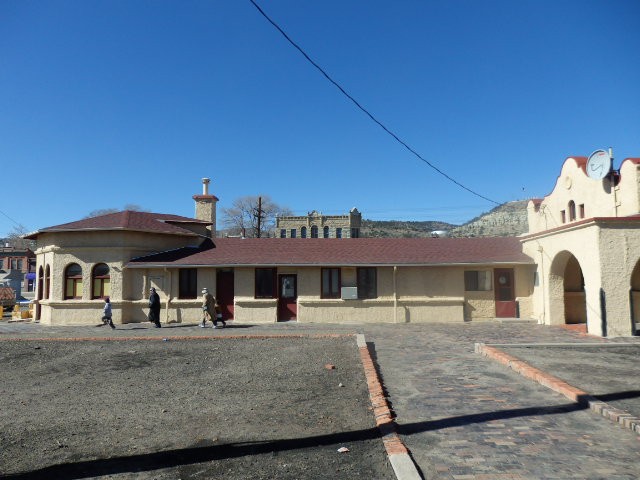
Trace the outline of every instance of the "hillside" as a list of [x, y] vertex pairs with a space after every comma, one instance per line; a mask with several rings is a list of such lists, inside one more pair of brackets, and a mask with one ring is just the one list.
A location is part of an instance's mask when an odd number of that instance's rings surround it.
[[363, 220], [361, 231], [362, 237], [429, 237], [433, 231], [440, 230], [447, 231], [450, 237], [472, 237], [515, 236], [528, 232], [528, 225], [526, 207], [529, 200], [521, 200], [502, 204], [462, 225], [457, 226], [445, 222], [435, 221], [385, 221]]
[[456, 226], [445, 222], [433, 221], [396, 221], [392, 220], [386, 221], [376, 221], [363, 219], [361, 230], [361, 237], [390, 237], [394, 238], [409, 237], [430, 237], [432, 231], [439, 230], [450, 230]]

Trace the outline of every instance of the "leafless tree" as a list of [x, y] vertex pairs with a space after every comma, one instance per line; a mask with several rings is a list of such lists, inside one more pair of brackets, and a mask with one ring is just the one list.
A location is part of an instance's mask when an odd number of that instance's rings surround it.
[[4, 242], [10, 246], [17, 249], [34, 248], [34, 242], [21, 237], [29, 233], [26, 227], [20, 224], [14, 227], [12, 231], [9, 233]]
[[139, 211], [143, 211], [142, 207], [138, 205], [134, 204], [126, 204], [122, 210], [117, 208], [113, 208], [97, 209], [90, 212], [83, 218], [90, 218], [117, 212], [124, 210]]
[[[273, 232], [275, 225], [275, 219], [277, 215], [291, 215], [291, 210], [287, 207], [283, 207], [277, 204], [267, 195], [261, 195], [257, 196], [245, 196], [234, 200], [231, 207], [222, 209], [222, 223], [226, 228], [228, 234], [235, 235], [244, 235], [252, 238], [273, 236]], [[259, 232], [257, 226], [260, 225]]]

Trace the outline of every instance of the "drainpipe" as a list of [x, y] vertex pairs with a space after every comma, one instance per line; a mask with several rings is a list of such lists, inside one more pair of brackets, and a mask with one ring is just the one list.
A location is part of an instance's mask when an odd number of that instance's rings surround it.
[[607, 323], [606, 300], [606, 295], [604, 289], [600, 287], [599, 295], [600, 293], [600, 304], [601, 326], [602, 337], [607, 337]]
[[165, 324], [169, 324], [169, 311], [171, 296], [171, 289], [172, 285], [171, 278], [171, 272], [168, 271], [167, 267], [164, 267], [165, 277], [166, 279], [168, 276], [168, 286], [166, 294], [166, 298], [165, 319]]
[[548, 287], [547, 282], [544, 275], [544, 252], [543, 248], [540, 244], [537, 249], [540, 253], [540, 275], [538, 279], [538, 283], [542, 291], [542, 307], [543, 305], [542, 315], [538, 323], [543, 324], [545, 323], [546, 315], [546, 291]]
[[633, 288], [632, 287], [629, 291], [629, 301], [630, 311], [631, 329], [631, 333], [632, 337], [637, 335], [636, 328], [636, 321], [634, 311], [634, 309]]
[[397, 318], [397, 272], [397, 266], [393, 266], [393, 282], [394, 304], [394, 323], [397, 323], [398, 319]]

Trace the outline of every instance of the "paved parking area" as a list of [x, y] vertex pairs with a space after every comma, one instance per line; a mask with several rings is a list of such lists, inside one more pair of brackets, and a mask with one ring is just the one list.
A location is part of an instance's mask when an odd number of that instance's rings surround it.
[[[0, 324], [0, 338], [11, 336], [37, 338], [42, 336], [191, 335], [241, 335], [363, 333], [375, 360], [391, 406], [395, 414], [398, 431], [424, 478], [469, 480], [474, 479], [640, 479], [640, 443], [636, 434], [604, 419], [591, 411], [495, 362], [474, 352], [474, 343], [499, 344], [528, 344], [527, 358], [541, 367], [556, 370], [570, 366], [574, 376], [566, 380], [594, 394], [607, 394], [612, 401], [624, 401], [627, 408], [637, 408], [639, 386], [633, 383], [638, 376], [634, 354], [627, 350], [623, 353], [607, 345], [640, 344], [638, 338], [607, 340], [523, 321], [507, 323], [490, 322], [457, 324], [313, 325], [290, 323], [266, 325], [239, 325], [223, 330], [199, 329], [195, 326], [177, 326], [156, 330], [144, 325], [123, 326], [114, 332], [92, 327], [50, 327], [28, 324]], [[550, 349], [547, 344], [570, 344]]]

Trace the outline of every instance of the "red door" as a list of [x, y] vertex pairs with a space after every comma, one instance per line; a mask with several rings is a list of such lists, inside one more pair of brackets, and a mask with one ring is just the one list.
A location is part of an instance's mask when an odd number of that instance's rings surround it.
[[514, 287], [514, 274], [513, 269], [494, 269], [494, 280], [495, 302], [496, 317], [501, 318], [513, 318], [517, 317]]
[[279, 276], [278, 319], [280, 321], [297, 320], [297, 276], [293, 274], [284, 274]]
[[224, 321], [225, 320], [232, 320], [234, 317], [234, 274], [233, 270], [218, 270], [216, 276], [216, 298], [221, 308]]

